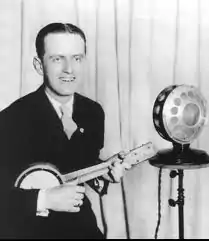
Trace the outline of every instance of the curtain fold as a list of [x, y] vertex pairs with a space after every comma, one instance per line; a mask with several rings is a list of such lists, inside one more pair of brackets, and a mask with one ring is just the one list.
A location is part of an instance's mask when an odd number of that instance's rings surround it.
[[[84, 30], [87, 38], [87, 59], [83, 83], [78, 91], [97, 101], [103, 106], [105, 113], [105, 144], [100, 156], [104, 160], [122, 150], [133, 149], [151, 140], [157, 149], [171, 148], [171, 144], [160, 137], [154, 128], [152, 117], [152, 109], [157, 95], [166, 87], [173, 84], [186, 84], [198, 86], [205, 97], [209, 101], [209, 4], [208, 0], [72, 0], [0, 0], [0, 71], [1, 75], [0, 84], [0, 108], [3, 109], [16, 99], [34, 90], [43, 82], [34, 70], [32, 61], [35, 54], [35, 38], [40, 28], [49, 23], [55, 21], [70, 22], [79, 26]], [[88, 195], [91, 200], [101, 230], [107, 233], [107, 238], [178, 238], [178, 207], [172, 207], [168, 205], [168, 199], [177, 199], [178, 191], [178, 177], [171, 178], [169, 169], [160, 169], [151, 165], [146, 160], [126, 173], [121, 184], [110, 184], [108, 195], [101, 198], [89, 188], [87, 188]], [[209, 168], [184, 170], [184, 194], [185, 198], [184, 213], [184, 226], [185, 238], [209, 238]], [[209, 130], [207, 125], [198, 139], [192, 143], [192, 147], [209, 151]]]

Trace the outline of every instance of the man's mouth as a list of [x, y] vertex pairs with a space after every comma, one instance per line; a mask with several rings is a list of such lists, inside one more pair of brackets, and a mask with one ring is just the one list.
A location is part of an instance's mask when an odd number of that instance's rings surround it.
[[75, 81], [76, 77], [72, 76], [74, 77], [66, 77], [68, 78], [64, 77], [60, 77], [60, 81], [61, 80], [64, 82], [71, 82]]

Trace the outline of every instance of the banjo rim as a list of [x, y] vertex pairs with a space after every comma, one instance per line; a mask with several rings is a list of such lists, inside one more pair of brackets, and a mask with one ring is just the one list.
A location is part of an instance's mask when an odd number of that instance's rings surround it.
[[15, 185], [15, 187], [21, 188], [20, 187], [24, 179], [29, 175], [34, 172], [41, 171], [45, 171], [50, 173], [58, 179], [59, 184], [63, 184], [64, 182], [62, 176], [59, 171], [58, 171], [56, 167], [49, 163], [42, 163], [38, 164], [33, 164], [28, 168], [21, 173], [16, 180]]

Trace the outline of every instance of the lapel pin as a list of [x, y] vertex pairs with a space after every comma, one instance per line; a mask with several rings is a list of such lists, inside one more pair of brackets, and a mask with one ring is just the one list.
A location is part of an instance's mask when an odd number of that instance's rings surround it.
[[83, 133], [84, 133], [84, 129], [82, 128], [80, 128], [80, 132]]

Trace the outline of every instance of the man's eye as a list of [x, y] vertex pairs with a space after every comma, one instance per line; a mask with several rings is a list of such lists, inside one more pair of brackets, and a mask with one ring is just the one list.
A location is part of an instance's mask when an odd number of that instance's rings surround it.
[[60, 62], [61, 60], [61, 58], [59, 57], [55, 57], [51, 60], [53, 60], [53, 62]]
[[75, 56], [74, 59], [76, 62], [81, 62], [82, 58], [83, 57], [77, 56]]

